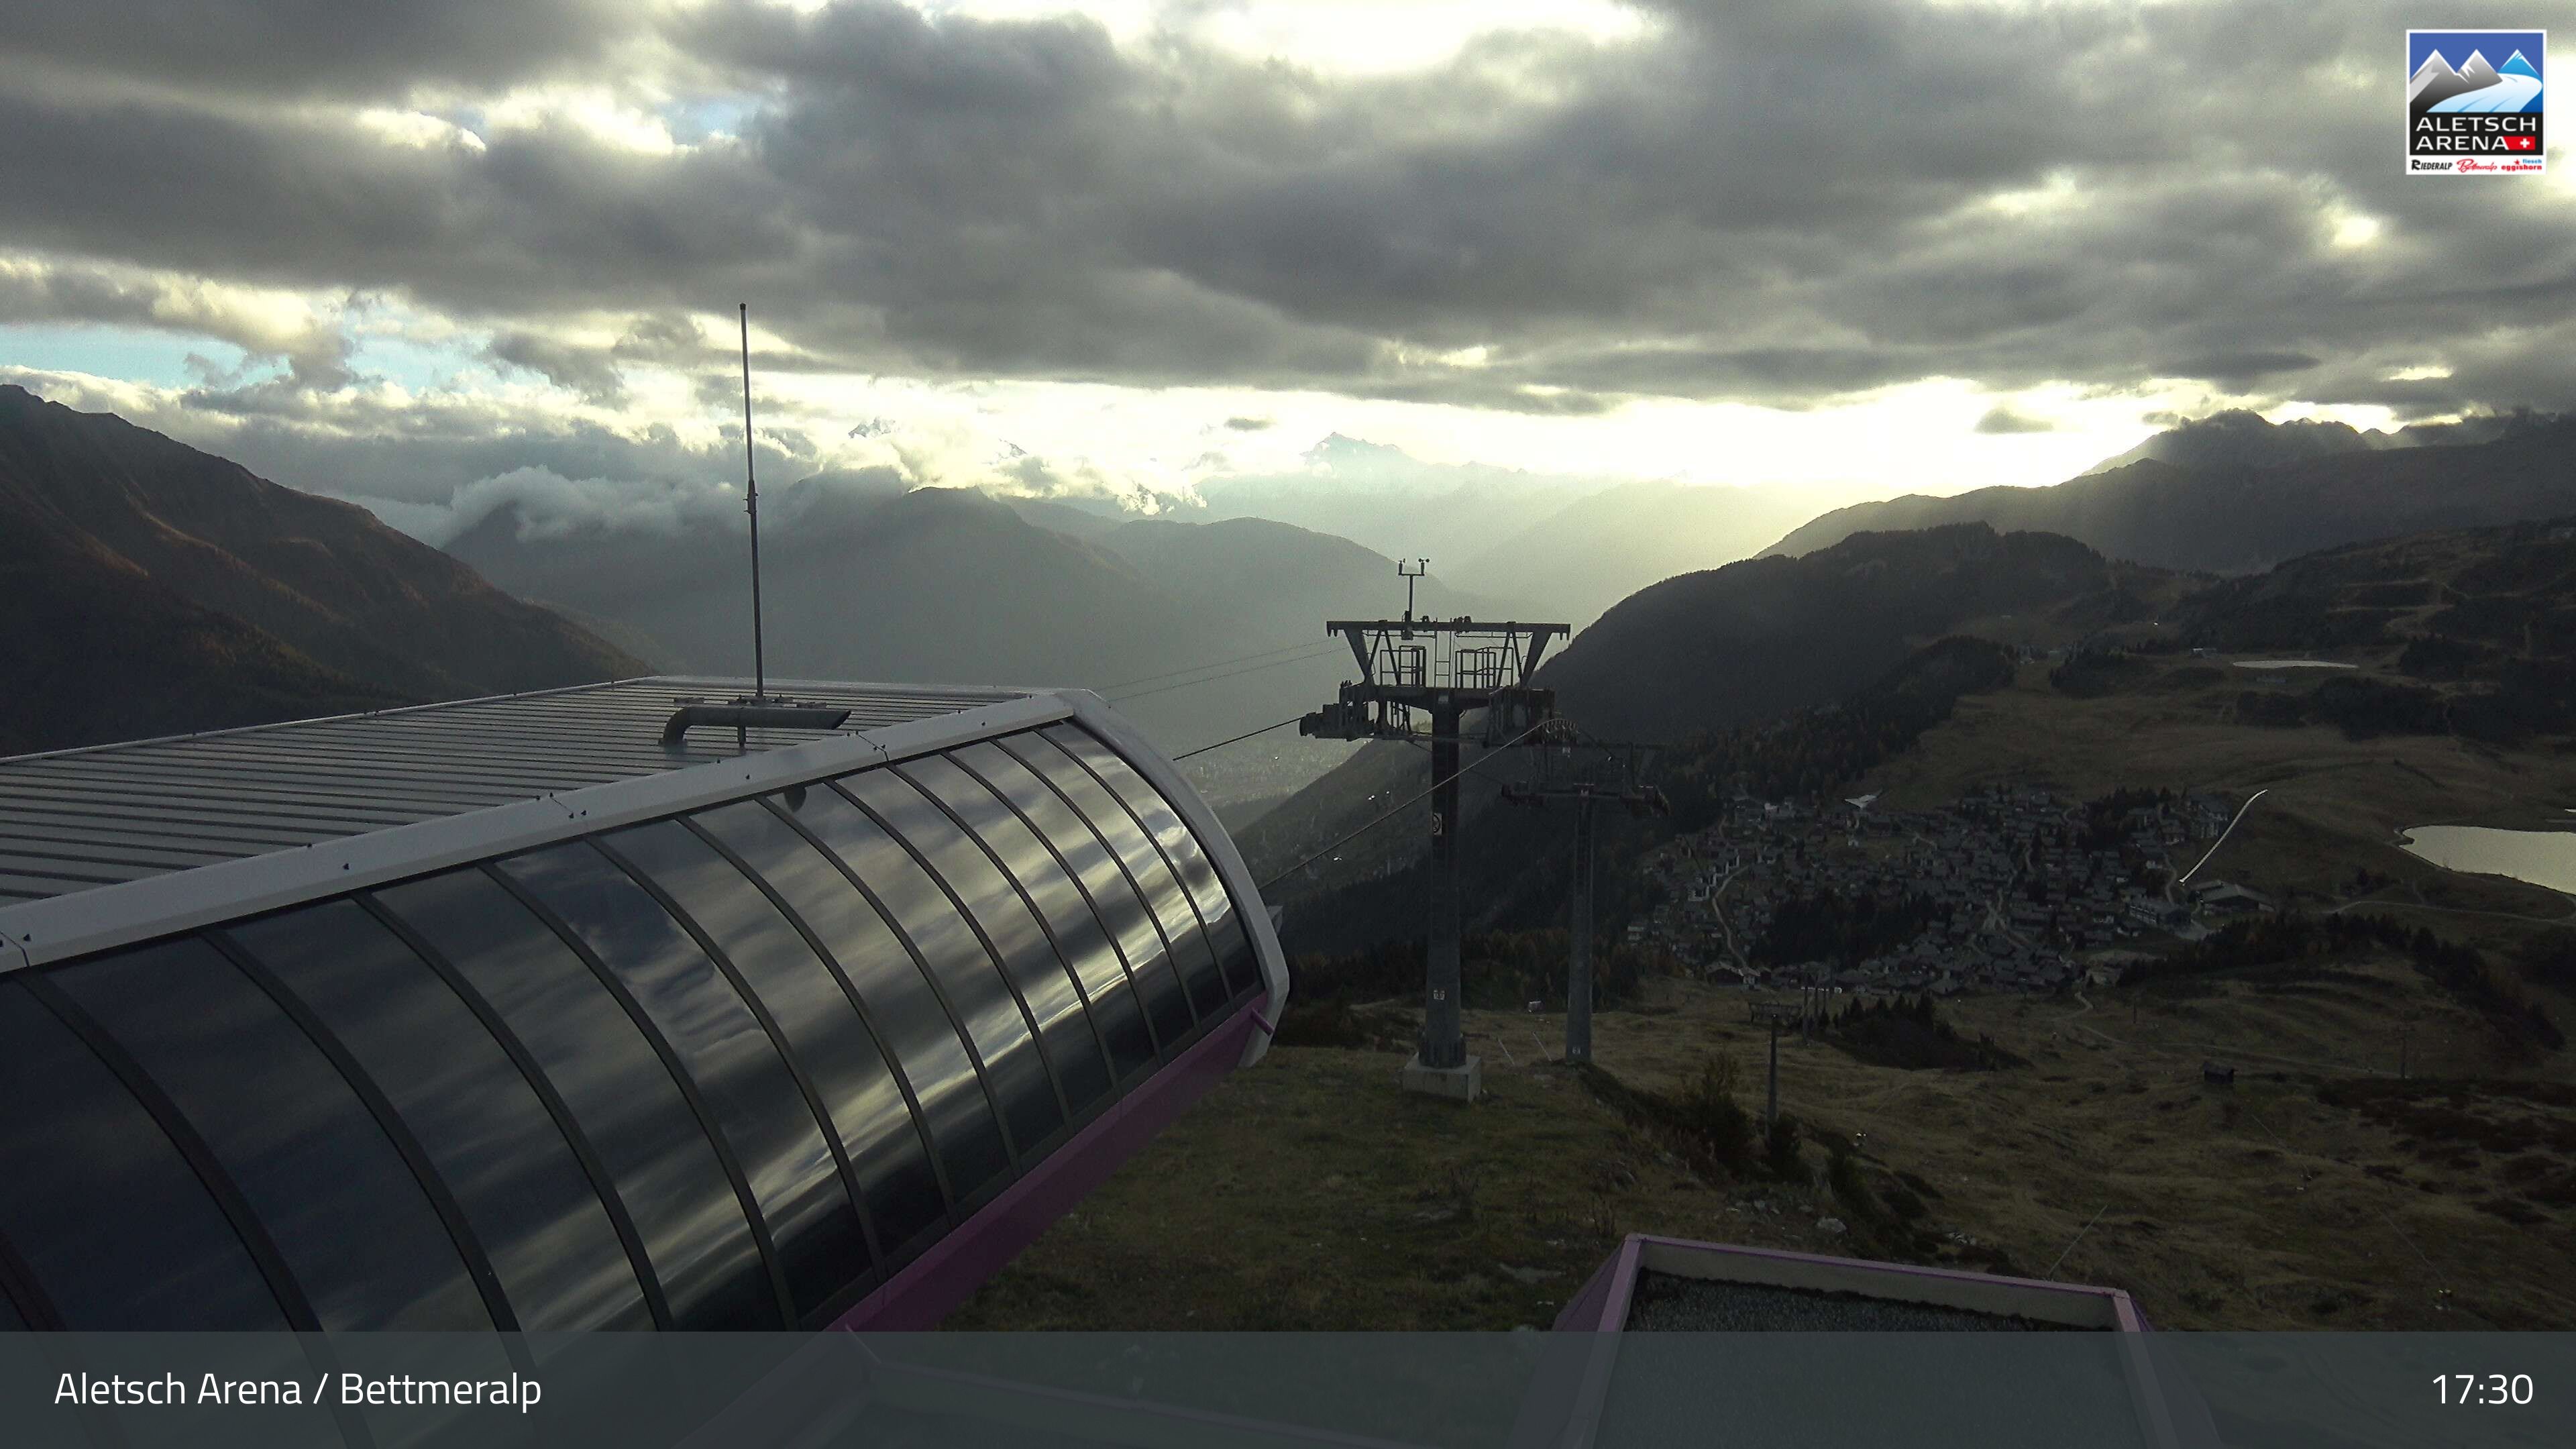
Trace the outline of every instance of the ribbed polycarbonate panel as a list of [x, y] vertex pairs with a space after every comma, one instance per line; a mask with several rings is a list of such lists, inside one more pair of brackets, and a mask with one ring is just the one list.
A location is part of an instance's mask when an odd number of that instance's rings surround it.
[[0, 981], [0, 1165], [0, 1232], [65, 1327], [74, 1330], [274, 1330], [291, 1326], [278, 1299], [218, 1200], [167, 1133], [100, 1056], [21, 983]]
[[[824, 1324], [910, 1263], [1240, 1004], [1256, 982], [1241, 913], [1174, 805], [1092, 734], [1054, 729], [1006, 736], [326, 899], [0, 980], [0, 1324], [39, 1317], [77, 1327], [320, 1326], [745, 1327]], [[324, 802], [320, 784], [268, 802], [275, 819], [403, 813], [433, 803], [398, 781], [382, 806]]]
[[349, 900], [337, 900], [285, 912], [229, 930], [234, 946], [267, 970], [382, 1090], [388, 1106], [422, 1146], [485, 1251], [519, 1326], [532, 1331], [651, 1327], [651, 1315], [612, 1215], [544, 1100], [453, 989], [383, 921]]

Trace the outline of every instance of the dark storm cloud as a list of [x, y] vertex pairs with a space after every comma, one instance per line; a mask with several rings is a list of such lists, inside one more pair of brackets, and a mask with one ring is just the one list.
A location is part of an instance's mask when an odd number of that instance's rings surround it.
[[[807, 18], [741, 0], [676, 11], [534, 0], [521, 6], [412, 5], [373, 28], [248, 1], [182, 22], [146, 3], [50, 7], [0, 75], [0, 131], [43, 140], [0, 151], [0, 245], [279, 286], [385, 290], [489, 331], [491, 356], [603, 401], [636, 360], [712, 371], [725, 348], [668, 319], [747, 297], [783, 368], [1285, 387], [1542, 412], [1593, 413], [1640, 394], [1804, 404], [1929, 376], [2119, 388], [2166, 376], [2428, 411], [2469, 401], [2566, 405], [2576, 237], [2563, 187], [2428, 181], [2399, 173], [2394, 39], [2414, 17], [2396, 6], [2244, 5], [2003, 11], [1896, 4], [1663, 5], [1648, 39], [1606, 49], [1558, 35], [1488, 36], [1432, 72], [1358, 80], [1239, 60], [1171, 37], [1123, 49], [1090, 20], [934, 21], [886, 0], [845, 0]], [[570, 125], [484, 132], [483, 144], [396, 145], [293, 99], [325, 91], [400, 109], [416, 88], [491, 91], [540, 75], [615, 80], [647, 17], [661, 16], [668, 74], [707, 98], [756, 97], [738, 137], [662, 155], [619, 149]], [[610, 312], [663, 319], [612, 344], [572, 341], [563, 320]], [[2376, 217], [2377, 241], [2343, 246], [2343, 217]], [[195, 69], [172, 36], [203, 32]], [[2439, 362], [2451, 376], [2390, 381]]]
[[1617, 347], [1584, 353], [1565, 353], [1510, 368], [1559, 379], [1595, 393], [1668, 393], [1709, 396], [1762, 392], [1788, 398], [1853, 391], [1921, 376], [1924, 372], [1902, 352], [1862, 346], [1797, 346], [1747, 347], [1657, 345]]
[[22, 245], [269, 284], [402, 288], [434, 303], [501, 315], [586, 304], [661, 305], [689, 296], [711, 276], [739, 275], [792, 257], [797, 231], [770, 182], [736, 155], [696, 153], [670, 160], [621, 151], [566, 129], [502, 135], [485, 147], [390, 145], [366, 130], [302, 112], [260, 116], [118, 102], [64, 103], [0, 91], [0, 133], [46, 138], [0, 154], [0, 237]]
[[1991, 409], [1978, 420], [1974, 430], [1980, 434], [1997, 435], [2012, 435], [2050, 432], [2055, 430], [2055, 426], [2047, 421], [2026, 416], [2000, 405]]
[[623, 381], [613, 358], [597, 350], [573, 346], [543, 335], [517, 331], [504, 331], [495, 335], [486, 352], [493, 361], [535, 373], [593, 402], [608, 405], [624, 399]]
[[2169, 376], [2204, 379], [2241, 386], [2278, 374], [2308, 371], [2318, 366], [2321, 359], [2303, 353], [2289, 352], [2251, 352], [2207, 356], [2181, 360], [2160, 366], [2156, 371]]
[[380, 95], [426, 81], [480, 86], [547, 72], [597, 58], [638, 28], [648, 10], [632, 0], [60, 0], [13, 5], [7, 28], [7, 65], [16, 71], [146, 81], [165, 86], [267, 95]]

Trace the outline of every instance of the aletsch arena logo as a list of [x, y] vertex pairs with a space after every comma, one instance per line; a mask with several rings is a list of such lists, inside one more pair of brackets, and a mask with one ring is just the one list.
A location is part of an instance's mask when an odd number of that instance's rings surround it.
[[2411, 174], [2475, 175], [2544, 173], [2543, 113], [2546, 31], [2489, 30], [2441, 31], [2408, 31], [2407, 171]]

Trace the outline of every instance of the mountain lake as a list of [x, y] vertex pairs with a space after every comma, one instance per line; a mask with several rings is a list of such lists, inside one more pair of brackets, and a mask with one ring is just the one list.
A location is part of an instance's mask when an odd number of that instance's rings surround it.
[[2576, 831], [2535, 831], [2466, 826], [2426, 826], [2403, 831], [2403, 847], [2412, 854], [2450, 870], [2504, 876], [2565, 893], [2576, 894]]

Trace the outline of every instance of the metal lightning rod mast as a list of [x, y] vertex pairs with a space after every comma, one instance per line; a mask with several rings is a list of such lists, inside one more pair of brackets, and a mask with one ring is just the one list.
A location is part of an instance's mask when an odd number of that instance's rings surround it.
[[745, 434], [747, 511], [750, 523], [752, 578], [752, 600], [755, 650], [755, 691], [751, 702], [755, 705], [766, 704], [764, 636], [763, 632], [757, 494], [752, 425], [751, 387], [748, 342], [748, 302], [738, 304], [740, 316]]
[[747, 513], [750, 519], [755, 680], [754, 693], [719, 704], [700, 697], [679, 697], [662, 733], [665, 750], [685, 750], [689, 730], [700, 727], [731, 727], [735, 732], [737, 749], [749, 751], [749, 731], [754, 728], [784, 730], [838, 730], [851, 712], [823, 701], [768, 697], [766, 690], [765, 645], [762, 611], [757, 494], [748, 336], [748, 303], [738, 303], [741, 333]]

